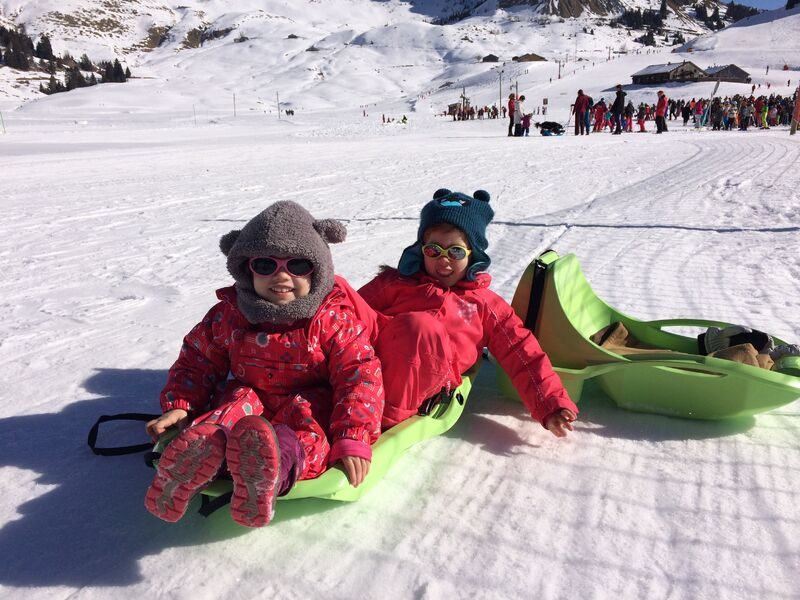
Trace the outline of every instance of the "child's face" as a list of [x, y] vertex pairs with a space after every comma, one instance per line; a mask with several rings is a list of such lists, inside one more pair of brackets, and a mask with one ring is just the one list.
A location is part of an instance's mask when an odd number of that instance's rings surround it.
[[[252, 271], [253, 285], [256, 292], [260, 297], [276, 305], [285, 305], [295, 300], [306, 296], [310, 293], [311, 283], [311, 275], [297, 276], [290, 275], [285, 268], [279, 268], [276, 272], [270, 275], [261, 275]], [[287, 258], [281, 256], [275, 258]]]
[[[435, 258], [428, 257], [423, 254], [425, 270], [428, 275], [434, 278], [445, 287], [450, 287], [465, 277], [469, 262], [469, 256], [459, 260], [454, 260], [446, 255]], [[434, 226], [425, 231], [423, 238], [423, 244], [435, 243], [445, 249], [451, 246], [460, 246], [470, 249], [466, 236], [460, 229], [447, 227], [441, 228]]]

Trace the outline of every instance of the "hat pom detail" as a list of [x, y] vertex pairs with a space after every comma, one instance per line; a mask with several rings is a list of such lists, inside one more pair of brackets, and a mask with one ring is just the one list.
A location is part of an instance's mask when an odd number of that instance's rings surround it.
[[433, 199], [436, 200], [449, 195], [452, 194], [452, 191], [448, 189], [444, 188], [439, 188], [433, 195]]
[[473, 193], [473, 197], [478, 200], [488, 203], [490, 200], [490, 195], [486, 190], [479, 189]]
[[313, 225], [314, 228], [320, 235], [326, 243], [338, 243], [342, 242], [346, 239], [347, 231], [345, 225], [338, 221], [331, 219], [324, 219], [322, 220], [316, 220]]
[[239, 236], [242, 230], [233, 230], [226, 234], [221, 237], [219, 245], [221, 250], [224, 255], [228, 256], [232, 248]]

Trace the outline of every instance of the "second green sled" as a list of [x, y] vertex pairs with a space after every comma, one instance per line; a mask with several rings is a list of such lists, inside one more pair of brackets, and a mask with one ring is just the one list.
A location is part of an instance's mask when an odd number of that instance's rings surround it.
[[[665, 331], [665, 327], [723, 328], [732, 324], [702, 319], [675, 319], [643, 321], [627, 315], [608, 305], [595, 294], [585, 277], [575, 255], [559, 256], [555, 251], [546, 251], [529, 265], [518, 284], [512, 303], [517, 314], [534, 333], [572, 399], [579, 402], [585, 380], [595, 378], [605, 393], [620, 407], [632, 410], [693, 419], [722, 419], [755, 415], [790, 403], [800, 397], [800, 357], [783, 357], [772, 371], [713, 357], [697, 355], [697, 339]], [[621, 355], [595, 344], [589, 337], [615, 322], [621, 322], [635, 338], [665, 351], [645, 354]], [[498, 368], [498, 382], [503, 392], [513, 397], [516, 393], [507, 376]], [[787, 343], [773, 335], [776, 344]]]

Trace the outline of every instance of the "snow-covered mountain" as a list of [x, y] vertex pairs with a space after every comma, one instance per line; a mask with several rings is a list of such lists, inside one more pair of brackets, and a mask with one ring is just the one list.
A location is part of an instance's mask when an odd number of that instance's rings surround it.
[[[187, 76], [194, 81], [214, 82], [224, 88], [282, 89], [287, 97], [310, 95], [315, 105], [328, 106], [333, 95], [320, 89], [346, 80], [362, 103], [422, 93], [481, 71], [481, 59], [493, 53], [502, 62], [511, 62], [514, 57], [532, 52], [551, 61], [568, 62], [595, 61], [643, 49], [636, 40], [643, 31], [613, 25], [612, 20], [625, 9], [660, 10], [661, 0], [461, 0], [385, 0], [241, 0], [237, 2], [188, 0], [179, 4], [148, 0], [123, 2], [104, 0], [0, 0], [0, 26], [22, 26], [33, 40], [48, 34], [55, 54], [88, 55], [93, 61], [120, 59], [138, 77], [163, 79]], [[709, 31], [688, 6], [669, 0], [662, 35], [656, 38], [657, 47], [673, 46], [676, 33], [688, 39]], [[50, 77], [47, 73], [9, 73], [0, 68], [0, 96], [24, 101], [38, 97], [38, 84]], [[424, 89], [413, 89], [408, 82], [423, 79], [431, 83]]]

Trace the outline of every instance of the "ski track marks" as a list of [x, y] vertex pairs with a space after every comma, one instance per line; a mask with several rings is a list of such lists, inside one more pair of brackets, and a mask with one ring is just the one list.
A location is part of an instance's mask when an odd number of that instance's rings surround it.
[[[480, 188], [490, 191], [497, 220], [488, 228], [495, 290], [509, 300], [520, 274], [535, 254], [549, 247], [576, 254], [599, 297], [633, 316], [648, 318], [693, 316], [749, 323], [799, 341], [800, 292], [796, 222], [798, 145], [771, 134], [673, 134], [681, 142], [654, 136], [591, 136], [588, 140], [423, 134], [358, 140], [324, 137], [276, 138], [214, 132], [205, 144], [176, 141], [143, 153], [126, 149], [125, 134], [113, 144], [54, 156], [37, 165], [15, 150], [2, 183], [7, 210], [0, 238], [2, 324], [0, 328], [4, 423], [33, 423], [23, 435], [3, 437], [11, 462], [1, 467], [20, 482], [0, 508], [4, 524], [0, 541], [10, 567], [0, 586], [38, 598], [87, 594], [113, 587], [127, 597], [205, 595], [202, 582], [164, 577], [190, 563], [199, 572], [215, 572], [215, 590], [230, 589], [242, 596], [310, 596], [325, 588], [345, 596], [385, 597], [385, 590], [364, 590], [364, 578], [397, 582], [396, 597], [543, 597], [641, 598], [652, 597], [789, 598], [796, 575], [800, 451], [797, 406], [736, 423], [702, 423], [620, 411], [596, 390], [587, 390], [574, 436], [558, 441], [533, 422], [520, 404], [499, 397], [490, 364], [483, 367], [464, 415], [452, 432], [411, 449], [372, 492], [356, 504], [310, 502], [279, 506], [274, 524], [241, 540], [223, 509], [203, 522], [193, 515], [168, 530], [145, 515], [140, 500], [151, 473], [136, 462], [106, 463], [76, 450], [91, 422], [54, 430], [70, 414], [90, 415], [96, 399], [120, 413], [136, 402], [156, 411], [159, 380], [178, 354], [182, 338], [215, 301], [213, 290], [231, 283], [217, 240], [277, 199], [294, 198], [319, 218], [340, 218], [348, 224], [349, 239], [331, 247], [338, 271], [358, 287], [384, 263], [396, 265], [401, 251], [416, 238], [419, 210], [440, 186], [469, 193]], [[98, 370], [131, 378], [110, 391], [92, 383]], [[50, 538], [55, 507], [67, 516], [56, 523], [61, 538], [78, 540], [72, 553]], [[100, 558], [95, 541], [110, 539]]]

